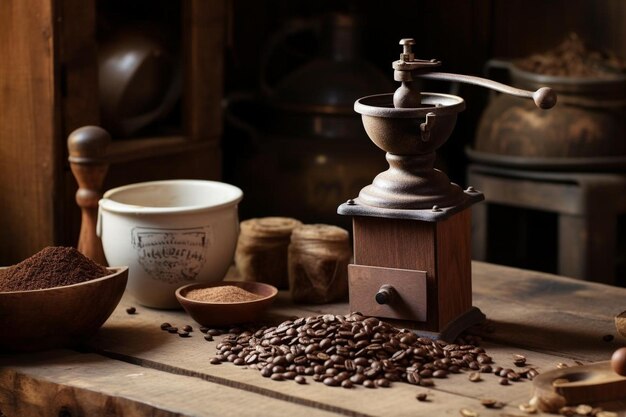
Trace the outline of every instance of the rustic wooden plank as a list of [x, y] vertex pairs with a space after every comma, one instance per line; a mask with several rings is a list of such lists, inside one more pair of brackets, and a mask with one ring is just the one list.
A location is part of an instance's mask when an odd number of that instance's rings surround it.
[[[426, 389], [401, 383], [394, 384], [393, 388], [369, 390], [361, 387], [351, 390], [327, 387], [317, 383], [301, 386], [290, 381], [276, 382], [262, 377], [259, 372], [230, 364], [213, 365], [209, 363], [219, 341], [206, 342], [197, 330], [187, 339], [160, 330], [160, 323], [166, 321], [179, 326], [193, 322], [183, 311], [154, 310], [138, 306], [128, 295], [90, 344], [91, 348], [111, 357], [174, 377], [178, 376], [234, 388], [241, 392], [253, 393], [297, 407], [300, 414], [317, 408], [345, 415], [362, 416], [371, 415], [402, 416], [410, 414], [457, 416], [461, 407], [479, 411], [481, 416], [498, 416], [502, 413], [519, 414], [516, 407], [530, 399], [531, 383], [526, 381], [502, 387], [494, 375], [484, 375], [481, 382], [471, 383], [465, 375], [454, 375], [442, 380], [436, 380], [436, 386], [429, 390], [432, 401], [425, 403], [415, 401], [415, 394]], [[612, 310], [622, 306], [626, 290], [538, 273], [474, 262], [474, 286], [475, 304], [485, 311], [496, 327], [496, 332], [487, 336], [500, 342], [488, 342], [484, 346], [498, 365], [513, 368], [512, 354], [524, 354], [528, 359], [527, 363], [543, 372], [554, 368], [559, 361], [574, 366], [574, 358], [586, 360], [606, 360], [614, 348], [625, 342], [607, 343], [601, 341], [602, 330], [598, 333], [598, 324], [608, 322], [612, 327]], [[316, 306], [295, 306], [290, 302], [288, 294], [283, 291], [267, 318], [277, 321], [294, 316], [304, 316], [327, 312], [346, 314], [348, 309], [345, 303]], [[508, 404], [504, 410], [485, 410], [479, 404], [479, 399], [485, 397], [495, 398]], [[128, 315], [124, 310], [134, 303], [138, 314]], [[171, 391], [179, 392], [180, 382], [168, 382]], [[590, 304], [583, 309], [569, 300], [580, 300]], [[626, 411], [626, 401], [611, 406]], [[43, 379], [47, 371], [43, 369], [38, 379]], [[3, 368], [12, 370], [16, 367], [12, 364]], [[93, 390], [102, 391], [99, 382]], [[202, 401], [196, 395], [195, 403]]]
[[14, 264], [54, 241], [54, 196], [59, 194], [55, 179], [60, 178], [61, 149], [55, 146], [58, 123], [55, 114], [58, 93], [54, 78], [55, 67], [53, 27], [56, 22], [51, 0], [0, 1], [0, 110], [0, 191], [0, 228], [3, 237], [0, 241], [0, 265]]
[[[562, 295], [572, 283], [578, 285], [577, 296], [584, 298], [603, 298], [605, 304], [620, 305], [626, 290], [610, 295], [610, 288], [597, 284], [570, 280], [550, 275], [479, 263], [474, 263], [475, 304], [485, 311], [496, 326], [496, 332], [488, 336], [499, 343], [486, 343], [488, 352], [500, 366], [513, 367], [512, 354], [524, 354], [528, 359], [528, 364], [542, 371], [553, 370], [560, 361], [574, 366], [574, 358], [586, 360], [607, 360], [617, 344], [603, 342], [600, 333], [593, 343], [584, 343], [585, 336], [596, 331], [598, 320], [612, 324], [612, 315], [601, 308], [592, 308], [587, 311], [569, 311], [566, 320], [572, 320], [578, 330], [563, 338], [554, 330], [564, 318], [553, 315], [568, 305], [568, 298]], [[395, 415], [404, 415], [415, 407], [414, 394], [421, 389], [405, 384], [395, 384], [392, 390], [368, 390], [361, 388], [351, 391], [314, 384], [305, 391], [294, 383], [278, 383], [262, 378], [258, 372], [242, 369], [231, 364], [213, 365], [207, 363], [214, 353], [216, 342], [205, 342], [198, 333], [188, 340], [160, 331], [159, 324], [167, 320], [178, 326], [192, 322], [183, 312], [169, 312], [140, 308], [137, 316], [128, 316], [123, 309], [134, 301], [127, 298], [91, 345], [115, 357], [172, 372], [189, 372], [201, 374], [205, 378], [257, 387], [292, 397], [292, 401], [300, 401], [305, 398], [316, 403], [348, 408], [355, 413]], [[481, 383], [470, 383], [466, 375], [454, 375], [444, 380], [437, 380], [437, 386], [430, 391], [447, 404], [442, 409], [432, 404], [437, 413], [455, 415], [460, 407], [475, 407], [481, 397], [494, 397], [509, 404], [509, 412], [530, 398], [531, 385], [528, 381], [502, 387], [494, 375], [486, 375]], [[346, 314], [348, 309], [345, 303], [316, 306], [295, 306], [291, 304], [286, 293], [282, 293], [268, 318], [278, 321], [291, 317], [325, 313]], [[520, 332], [520, 326], [531, 326], [530, 331]], [[394, 410], [385, 409], [392, 403]], [[541, 320], [542, 314], [549, 318]], [[578, 335], [584, 339], [581, 344]]]
[[483, 174], [480, 167], [473, 165], [468, 169], [468, 182], [485, 194], [487, 202], [547, 211], [551, 211], [573, 215], [582, 214], [585, 209], [581, 196], [581, 188], [575, 184], [566, 185], [557, 181], [550, 183], [543, 180], [535, 180], [510, 176], [503, 174], [501, 178], [493, 173], [499, 170], [489, 169]]
[[[553, 353], [560, 356], [584, 360], [608, 360], [612, 351], [626, 343], [624, 339], [615, 334], [614, 317], [625, 309], [626, 289], [591, 282], [581, 281], [539, 272], [530, 271], [478, 262], [473, 262], [474, 305], [478, 306], [496, 326], [496, 332], [486, 335], [491, 340], [513, 346], [519, 346], [534, 350]], [[615, 335], [616, 339], [612, 342], [603, 341], [603, 335]]]
[[26, 416], [30, 417], [66, 415], [91, 417], [96, 416], [136, 417], [220, 416], [231, 415], [236, 410], [236, 416], [273, 416], [296, 415], [303, 412], [310, 416], [329, 417], [336, 413], [303, 406], [272, 398], [262, 394], [242, 390], [192, 377], [163, 372], [113, 360], [95, 354], [80, 354], [69, 351], [56, 351], [46, 353], [17, 356], [0, 356], [0, 411], [9, 417]]
[[[221, 337], [216, 337], [214, 342], [206, 342], [197, 330], [188, 339], [160, 330], [159, 325], [163, 320], [175, 325], [194, 324], [184, 312], [161, 311], [138, 307], [137, 315], [129, 315], [123, 310], [134, 302], [128, 296], [92, 342], [91, 346], [115, 358], [151, 368], [178, 374], [195, 376], [213, 382], [230, 385], [246, 390], [263, 392], [267, 396], [283, 399], [290, 402], [333, 410], [345, 415], [364, 416], [404, 416], [411, 414], [458, 416], [460, 407], [478, 410], [485, 416], [499, 416], [504, 410], [481, 410], [479, 398], [496, 398], [509, 404], [505, 411], [514, 412], [518, 405], [529, 400], [530, 385], [528, 381], [504, 387], [498, 384], [498, 378], [492, 375], [487, 377], [480, 383], [470, 383], [466, 375], [454, 375], [447, 379], [437, 380], [435, 388], [429, 389], [396, 382], [391, 389], [368, 389], [361, 386], [348, 390], [312, 382], [304, 386], [288, 381], [276, 382], [262, 377], [260, 372], [231, 364], [212, 365], [208, 362], [214, 354]], [[527, 353], [531, 364], [549, 369], [561, 360], [557, 357], [515, 349], [513, 353]], [[488, 346], [489, 351], [499, 362], [511, 364], [512, 349], [495, 346]], [[272, 318], [278, 321], [287, 317], [280, 314], [283, 305], [290, 305], [284, 292]], [[419, 392], [428, 392], [433, 401], [426, 403], [416, 402], [415, 395]], [[300, 316], [312, 313], [296, 309]], [[288, 317], [294, 310], [286, 310]]]

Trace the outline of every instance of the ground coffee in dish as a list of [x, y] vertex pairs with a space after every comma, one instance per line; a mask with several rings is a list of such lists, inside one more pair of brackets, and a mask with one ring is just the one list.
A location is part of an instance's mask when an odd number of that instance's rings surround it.
[[47, 247], [16, 265], [0, 270], [0, 292], [34, 290], [71, 285], [106, 276], [111, 273], [104, 267], [94, 262], [73, 248], [69, 247]]
[[189, 291], [184, 297], [195, 301], [212, 302], [243, 302], [257, 300], [264, 297], [263, 296], [253, 293], [239, 287], [230, 285], [223, 286], [196, 289]]

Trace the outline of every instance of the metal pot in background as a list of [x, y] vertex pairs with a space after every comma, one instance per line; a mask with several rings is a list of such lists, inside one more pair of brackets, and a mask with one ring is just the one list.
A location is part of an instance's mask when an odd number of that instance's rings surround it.
[[478, 162], [524, 168], [579, 170], [626, 169], [626, 75], [616, 74], [600, 78], [585, 78], [543, 75], [525, 71], [517, 67], [513, 61], [491, 60], [487, 66], [489, 72], [499, 69], [505, 71], [515, 87], [532, 90], [542, 85], [554, 88], [560, 100], [552, 112], [540, 112], [530, 103], [513, 99], [505, 95], [493, 95], [479, 122], [474, 149], [467, 150], [470, 158]]
[[156, 29], [149, 30], [142, 28], [128, 27], [115, 32], [102, 41], [99, 47], [98, 60], [99, 94], [102, 124], [116, 139], [131, 136], [150, 125], [168, 116], [182, 95], [182, 69], [181, 58], [155, 33]]
[[[361, 96], [388, 91], [391, 87], [390, 82], [384, 74], [364, 59], [361, 53], [361, 22], [352, 15], [333, 14], [325, 17], [292, 23], [271, 39], [262, 63], [261, 80], [262, 95], [255, 99], [258, 113], [263, 114], [255, 124], [238, 116], [235, 110], [238, 104], [251, 98], [233, 94], [227, 99], [226, 120], [250, 133], [255, 151], [247, 158], [240, 154], [236, 158], [232, 181], [241, 187], [247, 195], [242, 210], [242, 217], [277, 215], [294, 217], [306, 222], [320, 222], [338, 224], [346, 220], [336, 214], [336, 206], [348, 195], [354, 195], [386, 166], [375, 146], [371, 144], [361, 125], [360, 116], [353, 111], [354, 101]], [[294, 70], [273, 86], [268, 84], [266, 73], [274, 48], [288, 36], [301, 31], [313, 31], [318, 35], [321, 53], [306, 64]]]

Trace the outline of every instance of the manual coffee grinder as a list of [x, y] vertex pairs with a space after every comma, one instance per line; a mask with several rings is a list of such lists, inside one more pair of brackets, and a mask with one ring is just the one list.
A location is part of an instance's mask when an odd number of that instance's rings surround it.
[[465, 191], [450, 181], [446, 174], [434, 168], [435, 151], [446, 142], [454, 127], [458, 113], [465, 109], [465, 101], [458, 96], [420, 91], [420, 79], [431, 79], [474, 84], [519, 97], [532, 98], [539, 108], [548, 109], [556, 105], [556, 96], [552, 90], [544, 87], [534, 92], [519, 89], [478, 77], [432, 71], [441, 65], [440, 61], [415, 59], [412, 49], [414, 39], [402, 39], [403, 50], [398, 61], [393, 62], [394, 79], [402, 83], [395, 93], [364, 97], [355, 102], [354, 110], [361, 114], [366, 133], [376, 146], [385, 151], [389, 169], [377, 175], [371, 184], [362, 189], [357, 197], [339, 206], [338, 214], [353, 216], [354, 263], [348, 266], [351, 311], [386, 319], [398, 320], [400, 325], [428, 337], [453, 340], [465, 329], [484, 320], [485, 316], [478, 308], [472, 306], [471, 273], [471, 205], [484, 200], [483, 194], [469, 186]]

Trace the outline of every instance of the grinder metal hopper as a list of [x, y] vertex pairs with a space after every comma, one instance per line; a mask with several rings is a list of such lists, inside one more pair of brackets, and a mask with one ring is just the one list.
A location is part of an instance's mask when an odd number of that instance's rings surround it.
[[417, 60], [411, 50], [413, 39], [403, 39], [399, 42], [404, 48], [399, 60], [393, 63], [394, 79], [402, 83], [394, 94], [384, 94], [365, 97], [355, 101], [354, 110], [360, 114], [367, 134], [374, 144], [386, 152], [389, 169], [377, 175], [371, 184], [362, 189], [357, 197], [339, 206], [338, 214], [353, 216], [354, 238], [354, 264], [349, 266], [350, 297], [351, 310], [382, 318], [406, 321], [403, 325], [427, 336], [453, 339], [464, 329], [484, 319], [484, 315], [472, 305], [471, 296], [470, 232], [471, 228], [469, 206], [484, 199], [483, 194], [469, 186], [465, 191], [450, 181], [446, 174], [434, 168], [435, 151], [446, 142], [454, 128], [458, 113], [466, 109], [462, 97], [446, 94], [421, 92], [420, 78], [452, 81], [480, 85], [500, 92], [533, 99], [539, 108], [548, 109], [556, 105], [556, 96], [550, 88], [542, 88], [534, 92], [519, 89], [478, 77], [432, 71], [442, 64], [436, 60]]

